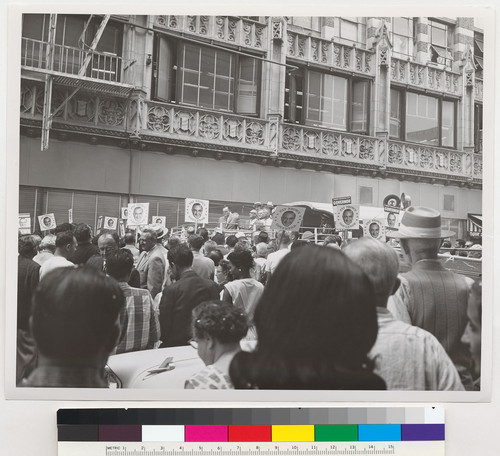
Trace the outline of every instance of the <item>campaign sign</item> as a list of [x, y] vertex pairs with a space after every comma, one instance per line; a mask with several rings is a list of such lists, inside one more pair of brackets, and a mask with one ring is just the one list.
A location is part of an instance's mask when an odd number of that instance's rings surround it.
[[31, 232], [31, 217], [29, 213], [22, 213], [18, 215], [18, 223], [19, 233], [23, 235], [30, 234]]
[[336, 229], [341, 230], [348, 230], [357, 229], [359, 224], [359, 205], [344, 205], [342, 206], [338, 206], [335, 215], [335, 221]]
[[119, 234], [122, 239], [125, 235], [125, 225], [123, 220], [120, 220], [119, 223]]
[[38, 216], [39, 225], [41, 230], [44, 231], [56, 228], [56, 222], [55, 217], [53, 213], [49, 213], [51, 214], [46, 214]]
[[208, 223], [209, 205], [209, 201], [207, 200], [185, 198], [185, 222], [202, 223]]
[[68, 221], [69, 223], [73, 223], [73, 209], [68, 209]]
[[384, 211], [387, 212], [391, 213], [395, 213], [399, 214], [400, 210], [400, 208], [395, 206], [389, 205], [384, 205]]
[[147, 225], [149, 217], [149, 203], [128, 203], [128, 211], [127, 226], [132, 226], [136, 227], [138, 226]]
[[371, 237], [381, 241], [385, 241], [385, 227], [380, 220], [373, 219], [364, 222], [364, 236]]
[[127, 220], [128, 218], [128, 207], [121, 207], [121, 217], [119, 217], [123, 220]]
[[388, 231], [393, 231], [398, 229], [399, 225], [399, 213], [392, 212], [388, 212], [387, 216], [385, 220], [385, 225]]
[[280, 230], [299, 231], [305, 212], [305, 208], [300, 207], [286, 206], [277, 206], [274, 211], [272, 215], [272, 222], [270, 228]]
[[111, 230], [117, 230], [118, 220], [118, 218], [114, 217], [107, 217], [107, 215], [104, 219], [104, 229]]
[[352, 203], [351, 198], [351, 196], [347, 196], [345, 197], [340, 197], [332, 198], [332, 205], [334, 206], [349, 205]]
[[99, 233], [101, 231], [103, 222], [103, 216], [99, 216], [97, 222], [97, 232]]
[[158, 224], [164, 227], [166, 227], [166, 216], [153, 216], [152, 219], [152, 224]]

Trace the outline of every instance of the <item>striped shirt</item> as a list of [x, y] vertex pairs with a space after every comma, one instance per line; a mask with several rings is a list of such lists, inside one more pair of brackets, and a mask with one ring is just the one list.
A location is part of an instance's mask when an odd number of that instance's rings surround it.
[[126, 302], [120, 313], [121, 331], [119, 342], [111, 354], [116, 354], [154, 348], [155, 344], [160, 339], [160, 328], [158, 315], [158, 311], [153, 308], [153, 300], [149, 291], [145, 289], [133, 288], [126, 283], [120, 282], [120, 286], [125, 296]]
[[468, 366], [470, 362], [470, 356], [467, 346], [460, 341], [468, 321], [467, 314], [468, 301], [475, 298], [474, 291], [474, 279], [459, 275], [444, 268], [439, 260], [420, 260], [414, 264], [412, 269], [403, 275], [407, 280], [409, 285], [408, 294], [404, 299], [412, 324], [426, 330], [435, 336], [442, 345], [455, 365]]

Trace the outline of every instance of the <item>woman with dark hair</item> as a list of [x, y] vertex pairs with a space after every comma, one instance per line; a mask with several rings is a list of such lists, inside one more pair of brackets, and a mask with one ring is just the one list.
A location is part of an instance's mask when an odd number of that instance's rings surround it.
[[253, 320], [255, 309], [264, 289], [264, 285], [251, 277], [250, 271], [254, 265], [252, 253], [248, 250], [235, 250], [229, 254], [227, 258], [230, 263], [230, 271], [234, 280], [225, 284], [222, 299], [223, 301], [233, 305], [238, 308], [246, 314], [250, 324], [250, 328], [246, 338], [248, 340], [256, 340], [256, 335]]
[[207, 366], [185, 382], [185, 389], [226, 389], [233, 388], [229, 375], [229, 367], [233, 358], [240, 350], [240, 340], [247, 334], [248, 326], [244, 313], [234, 307], [218, 301], [209, 301], [201, 304], [192, 310], [192, 336], [191, 345], [198, 350], [198, 355]]
[[285, 256], [268, 282], [256, 310], [254, 319], [258, 337], [257, 350], [251, 353], [240, 352], [234, 359], [229, 371], [235, 388], [284, 389], [329, 389], [374, 390], [385, 389], [385, 382], [372, 372], [373, 366], [367, 355], [376, 340], [378, 328], [375, 307], [372, 302], [373, 290], [370, 281], [360, 268], [341, 251], [317, 246], [293, 250]]

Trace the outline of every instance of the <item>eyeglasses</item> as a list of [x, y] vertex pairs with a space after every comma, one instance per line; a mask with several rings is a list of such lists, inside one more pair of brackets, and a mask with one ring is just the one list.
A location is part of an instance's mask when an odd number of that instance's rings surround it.
[[194, 349], [198, 349], [198, 342], [196, 340], [192, 339], [190, 341], [189, 339], [189, 343]]

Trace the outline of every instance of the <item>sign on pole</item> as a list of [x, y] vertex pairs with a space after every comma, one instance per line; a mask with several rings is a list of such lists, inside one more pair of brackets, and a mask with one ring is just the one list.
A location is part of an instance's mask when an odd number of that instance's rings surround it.
[[352, 203], [351, 196], [343, 196], [345, 197], [340, 197], [332, 198], [332, 205], [335, 206], [349, 205]]
[[359, 206], [357, 205], [348, 204], [348, 205], [337, 206], [337, 209], [335, 213], [335, 220], [336, 228], [340, 230], [350, 230], [357, 229], [359, 224]]
[[53, 213], [49, 213], [51, 214], [45, 214], [38, 216], [39, 225], [41, 230], [44, 231], [56, 228], [56, 222], [55, 217]]
[[104, 219], [104, 229], [111, 230], [117, 230], [118, 222], [118, 218], [114, 217], [110, 217], [106, 216]]
[[140, 226], [147, 225], [149, 217], [149, 203], [128, 203], [128, 210], [127, 226], [135, 227]]
[[272, 217], [272, 222], [270, 228], [273, 229], [281, 230], [298, 231], [302, 223], [305, 211], [305, 208], [300, 207], [286, 206], [277, 206], [274, 211]]
[[166, 216], [153, 216], [152, 219], [152, 223], [154, 224], [158, 224], [164, 227], [166, 227]]
[[364, 229], [364, 236], [371, 237], [381, 241], [385, 241], [385, 227], [381, 221], [376, 219], [370, 219], [372, 220], [365, 221], [363, 229]]
[[22, 213], [18, 215], [18, 225], [19, 233], [23, 235], [30, 234], [31, 232], [31, 217], [29, 213]]
[[208, 223], [209, 205], [209, 200], [186, 198], [185, 201], [185, 222], [200, 223]]

